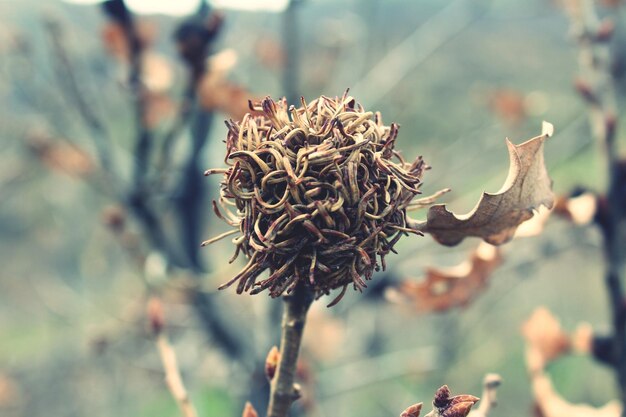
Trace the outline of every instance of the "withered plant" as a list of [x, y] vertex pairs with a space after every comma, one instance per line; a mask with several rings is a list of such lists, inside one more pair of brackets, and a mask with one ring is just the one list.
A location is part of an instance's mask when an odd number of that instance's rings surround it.
[[[350, 287], [360, 292], [386, 268], [386, 259], [403, 236], [429, 234], [440, 244], [452, 246], [471, 236], [487, 242], [470, 259], [469, 270], [462, 274], [432, 274], [427, 282], [401, 287], [403, 296], [411, 293], [425, 312], [467, 304], [484, 285], [485, 277], [501, 260], [495, 245], [504, 244], [514, 236], [519, 225], [532, 218], [536, 209], [553, 206], [551, 182], [544, 164], [543, 147], [553, 128], [546, 122], [540, 135], [519, 145], [507, 141], [510, 160], [510, 170], [502, 188], [494, 194], [484, 193], [472, 211], [457, 216], [435, 201], [445, 190], [423, 198], [420, 189], [429, 168], [421, 157], [407, 158], [396, 147], [402, 140], [397, 124], [385, 124], [380, 113], [367, 110], [346, 92], [337, 98], [323, 97], [294, 103], [295, 68], [293, 37], [289, 39], [285, 81], [288, 99], [251, 101], [246, 90], [224, 79], [224, 69], [207, 61], [223, 22], [220, 14], [212, 13], [204, 1], [196, 14], [179, 25], [173, 37], [188, 79], [165, 129], [157, 129], [163, 118], [158, 112], [171, 107], [167, 96], [150, 80], [151, 61], [148, 57], [153, 39], [121, 0], [110, 0], [103, 3], [108, 22], [104, 36], [109, 51], [126, 71], [124, 83], [135, 114], [131, 174], [126, 179], [117, 166], [106, 124], [90, 106], [66, 50], [61, 27], [49, 21], [48, 27], [60, 80], [68, 84], [65, 92], [93, 134], [97, 162], [78, 149], [52, 142], [49, 137], [33, 137], [29, 144], [44, 164], [82, 177], [104, 192], [118, 205], [105, 211], [106, 223], [143, 268], [147, 257], [155, 254], [165, 261], [167, 273], [184, 271], [193, 280], [185, 285], [185, 294], [197, 313], [207, 334], [235, 361], [246, 362], [246, 371], [264, 368], [271, 385], [267, 417], [285, 417], [302, 392], [296, 381], [296, 366], [308, 310], [315, 299], [331, 295], [330, 307], [337, 305]], [[200, 155], [205, 145], [215, 109], [228, 112], [225, 167], [207, 170], [207, 174], [221, 175], [220, 194], [212, 208], [233, 230], [203, 242], [203, 246], [230, 236], [236, 248], [232, 262], [241, 254], [248, 263], [220, 288], [235, 286], [237, 293], [266, 294], [284, 301], [280, 347], [271, 350], [266, 360], [225, 317], [229, 314], [216, 307], [215, 300], [200, 288], [206, 268], [199, 251], [204, 197]], [[149, 315], [169, 388], [186, 417], [198, 415], [183, 384], [174, 351], [164, 331], [163, 313], [159, 302], [151, 300]], [[459, 417], [468, 415], [478, 398], [470, 395], [452, 396], [446, 385], [436, 392], [430, 417]], [[172, 149], [184, 130], [190, 130], [190, 150], [178, 168], [179, 176], [165, 177], [173, 168]], [[494, 403], [499, 378], [489, 374], [484, 381], [483, 401], [473, 416], [486, 416]], [[144, 246], [129, 237], [126, 212], [141, 226]], [[179, 226], [175, 237], [165, 232], [168, 209]], [[406, 408], [402, 417], [417, 417], [423, 408], [421, 403]], [[287, 33], [293, 33], [294, 0], [287, 9]], [[259, 416], [250, 402], [244, 409], [244, 417]], [[409, 217], [408, 212], [427, 209], [423, 220]], [[445, 296], [432, 290], [443, 282]], [[67, 164], [67, 155], [73, 155], [74, 164]]]
[[[543, 162], [543, 143], [552, 133], [552, 126], [544, 122], [543, 134], [520, 145], [508, 144], [511, 164], [508, 177], [502, 189], [496, 194], [484, 194], [471, 213], [458, 217], [441, 205], [433, 205], [437, 195], [416, 200], [426, 166], [421, 156], [408, 163], [395, 148], [398, 132], [397, 125], [384, 126], [381, 114], [367, 111], [347, 93], [337, 98], [321, 97], [307, 104], [303, 98], [300, 107], [290, 106], [284, 99], [277, 102], [269, 98], [249, 106], [258, 115], [247, 115], [240, 121], [227, 121], [226, 158], [229, 168], [208, 170], [207, 174], [223, 174], [219, 201], [213, 204], [216, 214], [234, 229], [203, 243], [208, 244], [231, 235], [236, 248], [233, 260], [242, 252], [249, 260], [241, 272], [220, 288], [225, 288], [236, 283], [237, 293], [249, 292], [255, 295], [267, 289], [271, 297], [282, 297], [285, 303], [280, 348], [269, 356], [271, 388], [267, 417], [284, 417], [301, 392], [294, 380], [297, 360], [308, 308], [314, 299], [340, 288], [340, 293], [329, 305], [338, 303], [348, 287], [362, 291], [376, 270], [385, 269], [385, 257], [403, 235], [429, 233], [441, 244], [455, 245], [468, 236], [477, 236], [493, 244], [502, 244], [511, 239], [518, 225], [532, 217], [533, 211], [544, 205], [551, 208], [553, 203], [551, 184]], [[475, 401], [461, 401], [443, 410], [444, 389], [430, 416], [466, 416]], [[407, 211], [431, 206], [424, 222], [407, 217]], [[258, 278], [266, 270], [270, 270], [268, 278]], [[404, 414], [417, 416], [416, 410]]]

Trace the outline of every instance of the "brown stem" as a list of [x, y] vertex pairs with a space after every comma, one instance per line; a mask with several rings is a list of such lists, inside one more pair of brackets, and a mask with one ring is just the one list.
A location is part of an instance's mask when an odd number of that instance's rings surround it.
[[299, 398], [299, 392], [297, 387], [294, 383], [297, 361], [308, 310], [314, 298], [313, 292], [306, 285], [298, 285], [293, 294], [283, 298], [284, 304], [280, 350], [280, 357], [276, 374], [271, 383], [270, 400], [266, 417], [286, 417], [293, 402]]

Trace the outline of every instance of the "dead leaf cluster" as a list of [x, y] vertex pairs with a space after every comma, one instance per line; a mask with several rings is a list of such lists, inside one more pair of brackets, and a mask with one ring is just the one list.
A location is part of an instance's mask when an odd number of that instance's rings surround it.
[[425, 313], [446, 311], [453, 308], [464, 307], [473, 301], [478, 295], [484, 291], [493, 272], [502, 262], [500, 249], [483, 241], [470, 255], [468, 259], [456, 266], [448, 268], [428, 268], [423, 279], [418, 281], [410, 280], [403, 281], [398, 287], [389, 290], [387, 294], [388, 298], [410, 302], [418, 312]]
[[[447, 385], [442, 386], [436, 392], [432, 404], [432, 410], [424, 417], [465, 417], [469, 415], [471, 417], [486, 417], [495, 403], [495, 392], [501, 382], [501, 378], [495, 374], [489, 374], [484, 378], [483, 385], [483, 394], [486, 402], [480, 406], [478, 410], [471, 411], [472, 407], [481, 399], [471, 395], [460, 395], [452, 396], [450, 390]], [[400, 415], [400, 417], [419, 417], [424, 403], [416, 403], [405, 409]]]
[[95, 170], [95, 163], [89, 154], [79, 147], [66, 141], [59, 141], [38, 132], [35, 132], [26, 137], [26, 144], [32, 152], [45, 166], [54, 171], [61, 172], [74, 177], [82, 177], [90, 175]]

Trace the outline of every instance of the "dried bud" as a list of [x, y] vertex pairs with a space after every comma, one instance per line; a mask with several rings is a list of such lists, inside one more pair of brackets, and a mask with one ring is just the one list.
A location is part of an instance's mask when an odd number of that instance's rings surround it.
[[441, 414], [442, 417], [464, 417], [468, 415], [471, 409], [475, 402], [461, 402], [450, 406], [444, 411]]
[[223, 15], [219, 13], [211, 13], [208, 18], [202, 16], [189, 19], [183, 22], [177, 29], [174, 34], [175, 39], [180, 57], [190, 66], [198, 77], [204, 69], [206, 58], [212, 43], [219, 32], [223, 24]]
[[250, 402], [246, 402], [245, 407], [243, 412], [242, 417], [258, 417], [258, 413], [257, 412]]
[[[219, 204], [227, 213], [216, 212], [241, 234], [233, 240], [237, 247], [236, 254], [242, 252], [250, 259], [245, 268], [221, 289], [238, 282], [237, 293], [249, 291], [253, 294], [268, 290], [272, 298], [291, 293], [298, 283], [306, 285], [319, 296], [341, 287], [342, 293], [331, 305], [339, 300], [349, 285], [361, 291], [375, 271], [385, 267], [384, 256], [392, 251], [398, 240], [412, 230], [407, 227], [406, 208], [419, 191], [423, 172], [427, 167], [420, 157], [407, 163], [394, 148], [398, 130], [397, 125], [384, 126], [380, 114], [367, 111], [345, 94], [342, 98], [322, 97], [298, 108], [288, 106], [284, 99], [277, 103], [269, 98], [251, 106], [260, 116], [246, 115], [241, 122], [227, 121], [228, 132], [226, 160], [230, 167], [223, 176]], [[271, 276], [261, 281], [256, 278], [269, 268]], [[234, 205], [236, 212], [228, 210]]]
[[604, 19], [600, 24], [595, 35], [595, 40], [601, 42], [607, 41], [611, 39], [615, 31], [615, 23], [610, 19]]
[[574, 85], [576, 89], [583, 98], [586, 101], [590, 103], [597, 103], [598, 99], [591, 85], [586, 81], [579, 78], [574, 81]]
[[123, 231], [125, 224], [126, 214], [122, 207], [118, 205], [111, 205], [104, 208], [102, 215], [102, 219], [103, 223], [115, 233], [119, 233]]
[[296, 383], [294, 383], [293, 386], [293, 401], [295, 401], [301, 398], [302, 396], [302, 387], [300, 384]]
[[609, 138], [613, 138], [615, 134], [617, 126], [617, 116], [613, 113], [608, 113], [605, 117], [605, 127], [606, 131], [605, 135]]
[[265, 373], [268, 381], [271, 381], [274, 377], [280, 358], [280, 353], [279, 349], [275, 346], [273, 346], [268, 353], [265, 363]]
[[444, 385], [438, 389], [435, 394], [435, 397], [433, 401], [433, 405], [438, 408], [446, 407], [449, 403], [450, 391], [448, 385]]
[[163, 307], [160, 299], [154, 297], [149, 300], [147, 309], [151, 330], [155, 336], [161, 333], [164, 327], [165, 322], [164, 317]]
[[400, 415], [400, 417], [419, 417], [423, 404], [424, 403], [419, 403], [412, 405], [403, 411]]
[[436, 409], [434, 415], [442, 417], [465, 417], [470, 411], [472, 406], [479, 401], [479, 398], [471, 395], [460, 395], [450, 397], [451, 393], [447, 385], [444, 385], [436, 391], [432, 406]]

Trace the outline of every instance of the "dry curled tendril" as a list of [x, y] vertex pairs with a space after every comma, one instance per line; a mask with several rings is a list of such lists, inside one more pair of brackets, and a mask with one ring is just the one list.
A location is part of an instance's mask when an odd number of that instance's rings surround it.
[[[423, 205], [424, 201], [412, 201], [419, 192], [422, 174], [428, 167], [420, 157], [409, 163], [394, 148], [398, 132], [397, 124], [384, 125], [380, 114], [367, 111], [346, 93], [340, 98], [321, 97], [308, 104], [302, 99], [301, 107], [288, 106], [284, 99], [276, 102], [268, 97], [258, 103], [249, 103], [254, 115], [247, 114], [241, 122], [228, 121], [226, 169], [207, 170], [207, 174], [223, 173], [219, 202], [212, 202], [216, 214], [236, 229], [204, 242], [208, 244], [227, 236], [239, 233], [233, 240], [236, 250], [231, 262], [242, 252], [248, 257], [248, 263], [234, 278], [219, 288], [224, 288], [237, 283], [237, 292], [258, 293], [267, 289], [272, 298], [291, 293], [298, 284], [309, 286], [318, 297], [338, 288], [343, 290], [331, 305], [340, 300], [349, 285], [361, 291], [374, 272], [385, 268], [385, 257], [404, 234], [421, 232], [407, 228], [406, 208]], [[268, 268], [271, 274], [265, 279], [257, 279]]]

